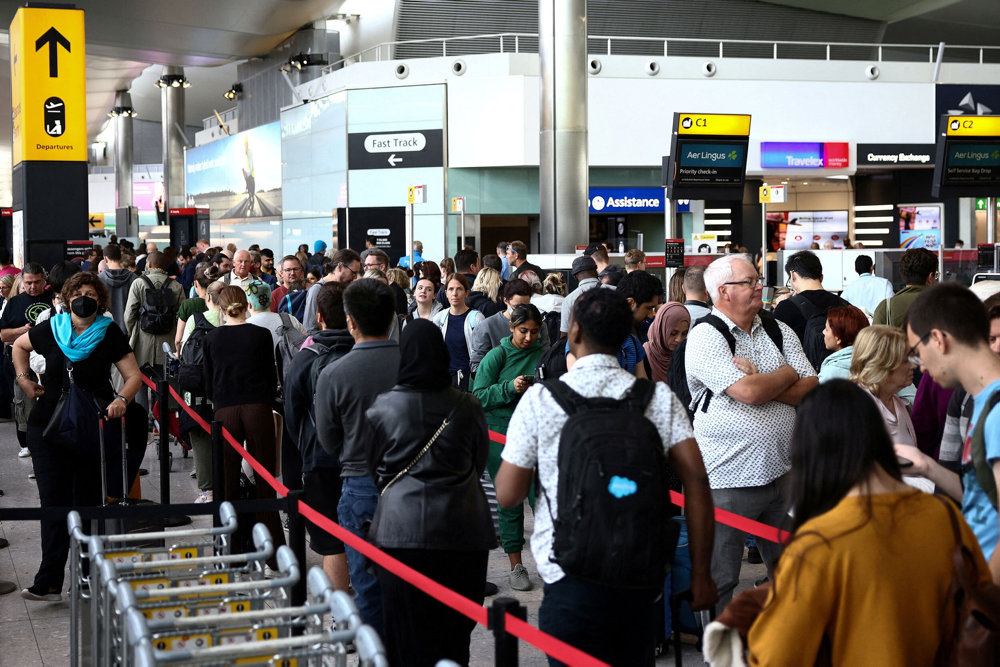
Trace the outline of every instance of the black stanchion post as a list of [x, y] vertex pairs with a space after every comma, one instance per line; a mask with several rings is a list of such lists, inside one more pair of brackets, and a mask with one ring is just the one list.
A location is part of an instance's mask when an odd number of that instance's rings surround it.
[[157, 383], [157, 398], [159, 405], [159, 474], [161, 505], [170, 505], [169, 452], [169, 386], [165, 378], [160, 378]]
[[[300, 567], [304, 573], [306, 569], [306, 540], [304, 519], [299, 511], [299, 501], [302, 494], [301, 490], [290, 490], [286, 497], [286, 510], [288, 517], [288, 539], [289, 545], [295, 555]], [[292, 587], [291, 594], [291, 605], [296, 606], [304, 605], [306, 601], [306, 579], [303, 575]]]
[[500, 667], [516, 667], [518, 663], [518, 638], [506, 631], [505, 614], [509, 614], [526, 621], [527, 611], [516, 599], [508, 597], [502, 597], [494, 600], [488, 614], [489, 629], [493, 631], [495, 643], [495, 666]]
[[[212, 450], [211, 454], [212, 468], [212, 486], [214, 503], [217, 505], [224, 499], [224, 488], [223, 447], [226, 446], [222, 435], [223, 425], [221, 421], [213, 420], [211, 423], [211, 432]], [[215, 516], [215, 525], [220, 526], [217, 510]]]

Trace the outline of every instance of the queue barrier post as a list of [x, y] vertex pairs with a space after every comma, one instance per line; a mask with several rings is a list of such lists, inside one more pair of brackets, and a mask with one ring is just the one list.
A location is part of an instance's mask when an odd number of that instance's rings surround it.
[[165, 505], [170, 505], [170, 484], [169, 475], [170, 471], [169, 450], [169, 386], [165, 377], [159, 379], [156, 384], [157, 401], [159, 405], [159, 452], [160, 504]]
[[521, 605], [517, 599], [506, 597], [502, 597], [494, 600], [488, 615], [488, 628], [494, 633], [495, 647], [495, 666], [500, 667], [516, 667], [518, 663], [518, 638], [506, 631], [505, 616], [508, 613], [525, 621], [527, 617], [527, 609]]
[[[300, 563], [306, 563], [306, 540], [304, 519], [299, 511], [299, 501], [302, 494], [302, 490], [290, 490], [286, 497], [286, 511], [288, 518], [288, 538], [289, 546]], [[291, 606], [303, 606], [306, 601], [306, 577], [300, 577], [298, 581], [292, 585], [291, 594]]]
[[[224, 464], [223, 447], [227, 446], [223, 439], [223, 425], [221, 421], [213, 420], [211, 423], [211, 436], [212, 448], [211, 452], [212, 468], [212, 480], [213, 498], [214, 504], [218, 505], [224, 497]], [[218, 523], [218, 511], [214, 515]]]

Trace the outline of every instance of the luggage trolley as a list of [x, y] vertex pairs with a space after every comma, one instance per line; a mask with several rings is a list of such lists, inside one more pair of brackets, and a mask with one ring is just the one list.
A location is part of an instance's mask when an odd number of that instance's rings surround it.
[[[224, 502], [219, 505], [220, 527], [174, 530], [152, 533], [135, 533], [99, 536], [90, 536], [85, 533], [79, 512], [73, 511], [66, 515], [70, 540], [70, 622], [71, 664], [75, 667], [79, 664], [81, 638], [89, 638], [92, 634], [81, 629], [81, 619], [86, 618], [91, 619], [91, 630], [97, 627], [93, 622], [95, 609], [92, 604], [90, 615], [83, 615], [84, 604], [92, 603], [92, 597], [98, 590], [91, 586], [92, 580], [97, 572], [98, 562], [95, 557], [89, 573], [86, 564], [91, 562], [94, 549], [104, 557], [117, 557], [123, 565], [125, 561], [154, 562], [159, 565], [165, 560], [191, 554], [191, 549], [220, 556], [229, 554], [232, 537], [237, 529], [237, 515], [231, 503]], [[163, 545], [129, 550], [129, 544], [146, 543], [152, 541]]]
[[[354, 602], [346, 593], [334, 591], [322, 568], [313, 567], [308, 574], [309, 602], [304, 606], [250, 611], [206, 618], [190, 617], [151, 621], [135, 606], [133, 592], [126, 584], [120, 584], [119, 611], [126, 619], [126, 647], [123, 664], [146, 666], [173, 664], [202, 665], [254, 664], [269, 665], [347, 665], [347, 643], [353, 642], [357, 648], [359, 664], [380, 667], [388, 664], [382, 643], [372, 628], [363, 625]], [[325, 625], [326, 613], [336, 620], [333, 628]]]
[[120, 568], [116, 559], [104, 558], [98, 547], [92, 547], [92, 558], [98, 562], [98, 572], [91, 578], [93, 626], [98, 632], [92, 653], [95, 657], [95, 664], [105, 665], [115, 662], [121, 648], [123, 621], [115, 611], [119, 584], [124, 583], [132, 589], [139, 609], [149, 618], [158, 619], [205, 615], [216, 615], [261, 608], [267, 603], [287, 606], [291, 588], [299, 579], [299, 569], [295, 558], [289, 547], [281, 547], [277, 552], [279, 571], [274, 579], [265, 579], [265, 561], [275, 553], [272, 539], [264, 524], [257, 524], [253, 531], [256, 551], [244, 554], [187, 558], [165, 562], [123, 563]]

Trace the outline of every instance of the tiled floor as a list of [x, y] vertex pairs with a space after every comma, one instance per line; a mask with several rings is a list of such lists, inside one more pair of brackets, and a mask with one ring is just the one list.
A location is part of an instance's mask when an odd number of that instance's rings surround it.
[[[61, 603], [27, 602], [16, 592], [0, 597], [0, 666], [23, 667], [38, 665], [60, 666], [69, 664], [69, 615], [68, 594]], [[0, 526], [0, 534], [10, 541], [10, 547], [0, 551], [0, 579], [13, 580], [19, 589], [30, 585], [39, 562], [40, 552], [38, 525], [30, 522], [2, 522]], [[5, 493], [0, 502], [5, 507], [38, 506], [36, 485], [27, 476], [31, 471], [31, 458], [19, 459], [16, 455], [18, 449], [12, 423], [0, 423], [0, 487]], [[528, 621], [537, 626], [537, 612], [543, 594], [530, 551], [526, 548], [523, 558], [536, 588], [527, 592], [516, 592], [510, 588], [507, 578], [509, 566], [506, 556], [498, 548], [490, 554], [488, 579], [497, 584], [501, 595], [515, 597], [528, 608]], [[173, 446], [173, 471], [169, 480], [172, 499], [177, 502], [192, 502], [197, 495], [195, 480], [188, 475], [193, 468], [193, 459], [182, 457], [179, 447]], [[492, 633], [478, 625], [472, 635], [472, 666], [494, 665]], [[144, 465], [152, 473], [142, 478], [143, 497], [159, 501], [158, 463], [155, 459], [156, 447], [150, 445]], [[543, 665], [547, 662], [541, 652], [521, 641], [520, 648], [520, 665]], [[754, 579], [763, 576], [763, 566], [744, 565], [742, 585], [751, 585]], [[686, 665], [702, 665], [700, 654], [692, 647], [686, 647], [682, 656]], [[669, 653], [656, 663], [671, 666], [675, 658]], [[319, 565], [319, 558], [309, 550], [308, 566]], [[526, 532], [530, 533], [531, 517], [529, 509], [526, 513]]]

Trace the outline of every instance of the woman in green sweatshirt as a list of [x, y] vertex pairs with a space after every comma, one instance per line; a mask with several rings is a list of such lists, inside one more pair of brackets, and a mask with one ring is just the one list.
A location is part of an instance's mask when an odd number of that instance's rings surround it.
[[[483, 358], [478, 368], [472, 392], [480, 401], [485, 412], [487, 425], [491, 431], [506, 434], [510, 418], [522, 394], [535, 381], [534, 371], [544, 349], [539, 340], [543, 317], [535, 305], [524, 304], [514, 307], [510, 317], [511, 336], [505, 338]], [[521, 553], [525, 543], [523, 505], [509, 509], [499, 508], [500, 540], [511, 564], [510, 585], [515, 590], [530, 590], [532, 586], [522, 562]], [[494, 481], [501, 462], [502, 445], [491, 440], [487, 468]], [[533, 506], [534, 490], [528, 497]]]

